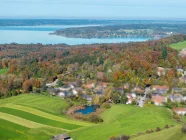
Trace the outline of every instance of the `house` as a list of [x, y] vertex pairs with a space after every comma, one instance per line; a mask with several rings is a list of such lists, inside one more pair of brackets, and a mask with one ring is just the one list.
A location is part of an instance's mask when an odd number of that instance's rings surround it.
[[127, 104], [131, 104], [133, 100], [133, 98], [131, 94], [127, 94], [126, 96], [128, 99], [129, 100], [125, 103]]
[[90, 84], [85, 84], [82, 86], [86, 89], [91, 89], [95, 87], [95, 84], [93, 83], [88, 83]]
[[160, 106], [163, 105], [164, 102], [167, 102], [167, 98], [166, 97], [157, 95], [158, 96], [152, 96], [152, 100], [156, 106]]
[[136, 94], [134, 93], [130, 93], [132, 94], [127, 94], [126, 96], [128, 99], [129, 100], [125, 103], [127, 104], [131, 104], [133, 100], [136, 100]]
[[127, 84], [124, 84], [124, 89], [129, 89], [130, 88], [130, 84], [129, 83], [125, 83]]
[[102, 88], [106, 88], [108, 85], [108, 83], [106, 82], [102, 82], [100, 83], [99, 83]]
[[57, 89], [53, 88], [48, 88], [47, 91], [49, 93], [53, 96], [56, 96], [58, 91]]
[[73, 94], [71, 92], [67, 91], [59, 91], [57, 94], [57, 96], [64, 97], [62, 98], [69, 97]]
[[162, 67], [158, 67], [157, 70], [157, 74], [158, 76], [162, 76], [166, 74], [166, 69]]
[[78, 92], [75, 88], [74, 90], [73, 88], [72, 93], [74, 96], [78, 96]]
[[179, 78], [179, 81], [182, 83], [186, 83], [186, 76], [183, 76]]
[[89, 103], [92, 103], [93, 97], [85, 94], [81, 94], [82, 98], [86, 100], [88, 104]]
[[173, 88], [172, 91], [174, 94], [183, 94], [184, 92], [182, 88]]
[[144, 94], [144, 90], [143, 90], [139, 87], [135, 87], [132, 89], [132, 93], [133, 92], [141, 94]]
[[183, 100], [183, 96], [180, 94], [172, 94], [167, 97], [173, 102], [181, 102]]
[[97, 72], [96, 76], [97, 74], [97, 78], [102, 79], [105, 77], [105, 73], [103, 72]]
[[152, 87], [152, 91], [153, 89], [152, 94], [156, 94], [161, 95], [166, 94], [168, 92], [169, 88], [168, 86], [164, 86], [156, 85]]
[[177, 113], [179, 115], [185, 115], [186, 113], [186, 108], [176, 108], [172, 110]]
[[186, 55], [186, 49], [183, 49], [181, 50], [179, 55], [182, 57], [185, 57]]
[[177, 73], [178, 75], [182, 75], [184, 72], [185, 71], [181, 68], [177, 68]]
[[52, 139], [53, 140], [73, 140], [71, 137], [66, 134], [60, 134], [62, 135], [53, 136]]

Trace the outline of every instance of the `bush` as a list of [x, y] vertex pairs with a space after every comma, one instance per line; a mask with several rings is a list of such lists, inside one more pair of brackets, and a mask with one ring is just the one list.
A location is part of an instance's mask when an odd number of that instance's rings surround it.
[[180, 120], [180, 116], [174, 112], [173, 113], [173, 118], [178, 121]]
[[181, 131], [182, 129], [182, 132], [186, 134], [186, 124], [183, 125]]
[[151, 130], [147, 130], [146, 133], [148, 134], [153, 132], [152, 128]]
[[101, 106], [101, 108], [105, 108], [106, 109], [111, 108], [111, 105], [108, 103], [103, 103]]
[[132, 105], [136, 105], [136, 101], [134, 99], [131, 104]]
[[162, 131], [161, 130], [158, 126], [156, 129], [156, 132]]
[[170, 127], [167, 125], [166, 124], [164, 128], [167, 129]]
[[121, 135], [120, 138], [120, 140], [129, 140], [130, 138], [130, 136]]
[[101, 122], [103, 122], [103, 119], [96, 115], [91, 115], [88, 117], [88, 121], [96, 123]]
[[122, 135], [118, 137], [113, 136], [108, 140], [129, 140], [130, 138], [130, 136]]

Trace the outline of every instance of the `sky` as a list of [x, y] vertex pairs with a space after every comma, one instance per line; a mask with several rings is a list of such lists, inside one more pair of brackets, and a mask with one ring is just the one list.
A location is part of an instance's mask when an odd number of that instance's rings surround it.
[[0, 0], [0, 18], [74, 18], [78, 19], [79, 18], [84, 19], [88, 18], [93, 19], [101, 19], [105, 18], [110, 19], [186, 19], [186, 0]]

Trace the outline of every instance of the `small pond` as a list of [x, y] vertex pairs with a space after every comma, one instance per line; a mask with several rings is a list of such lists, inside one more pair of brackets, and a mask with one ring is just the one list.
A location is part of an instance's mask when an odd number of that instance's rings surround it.
[[86, 108], [75, 111], [75, 113], [81, 113], [85, 115], [95, 112], [96, 112], [96, 109], [100, 107], [97, 105], [92, 105], [90, 106], [86, 106], [84, 107]]

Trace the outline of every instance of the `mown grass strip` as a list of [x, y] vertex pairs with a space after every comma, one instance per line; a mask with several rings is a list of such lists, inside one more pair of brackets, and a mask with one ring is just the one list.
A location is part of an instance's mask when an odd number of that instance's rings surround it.
[[8, 103], [17, 104], [25, 106], [27, 106], [46, 112], [51, 113], [57, 115], [61, 115], [62, 111], [67, 109], [68, 107], [68, 102], [67, 104], [66, 100], [56, 97], [51, 97], [39, 95], [33, 94], [22, 94], [22, 95], [11, 97], [6, 99], [0, 100], [0, 104], [4, 104]]
[[51, 126], [60, 128], [64, 129], [71, 130], [82, 127], [83, 126], [72, 124], [70, 124], [62, 122], [56, 121], [49, 119], [36, 115], [26, 112], [19, 110], [8, 108], [4, 107], [0, 107], [0, 112], [1, 112], [17, 116], [23, 118], [27, 120], [31, 120], [30, 121], [42, 124]]
[[3, 119], [16, 124], [29, 128], [37, 128], [46, 127], [44, 125], [34, 122], [21, 118], [13, 115], [8, 114], [1, 112], [0, 113], [0, 119]]
[[49, 119], [62, 122], [73, 124], [84, 126], [89, 126], [93, 124], [82, 122], [76, 121], [60, 117], [44, 112], [33, 108], [19, 105], [11, 104], [7, 104], [6, 107], [9, 108], [15, 109], [30, 113], [36, 115]]
[[4, 140], [13, 139], [19, 138], [20, 139], [22, 138], [26, 131], [29, 131], [30, 129], [25, 127], [11, 122], [1, 119], [0, 120], [0, 139]]

